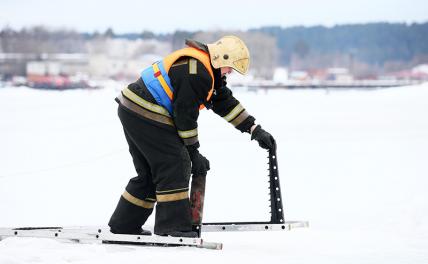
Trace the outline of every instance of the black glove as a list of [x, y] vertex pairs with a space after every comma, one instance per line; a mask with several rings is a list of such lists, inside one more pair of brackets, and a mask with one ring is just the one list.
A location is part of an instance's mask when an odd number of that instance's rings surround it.
[[272, 135], [264, 130], [265, 129], [262, 129], [260, 125], [257, 125], [256, 127], [251, 134], [251, 140], [255, 140], [254, 139], [258, 141], [259, 146], [265, 149], [272, 149], [276, 147], [276, 144], [274, 139]]
[[192, 162], [192, 167], [191, 171], [194, 176], [205, 176], [207, 175], [207, 171], [210, 170], [210, 164], [208, 159], [201, 154], [199, 152], [197, 148], [193, 147], [188, 147], [188, 151], [190, 158]]

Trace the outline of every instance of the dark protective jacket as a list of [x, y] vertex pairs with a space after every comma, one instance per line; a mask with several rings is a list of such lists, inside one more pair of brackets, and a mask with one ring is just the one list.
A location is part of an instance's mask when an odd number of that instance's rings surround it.
[[[196, 72], [190, 68], [190, 61], [195, 59], [188, 57], [183, 57], [176, 61], [169, 71], [168, 75], [174, 88], [174, 94], [172, 103], [173, 109], [173, 113], [172, 118], [178, 133], [186, 146], [198, 148], [199, 144], [197, 129], [200, 104], [204, 104], [207, 109], [211, 109], [217, 114], [233, 125], [242, 132], [249, 132], [251, 127], [254, 123], [255, 119], [245, 111], [244, 107], [240, 103], [233, 95], [231, 90], [226, 85], [226, 77], [221, 77], [220, 69], [213, 69], [214, 75], [214, 91], [210, 101], [206, 101], [207, 96], [211, 88], [212, 79], [204, 65], [196, 59]], [[138, 96], [154, 104], [158, 104], [140, 78], [135, 82], [127, 87]]]

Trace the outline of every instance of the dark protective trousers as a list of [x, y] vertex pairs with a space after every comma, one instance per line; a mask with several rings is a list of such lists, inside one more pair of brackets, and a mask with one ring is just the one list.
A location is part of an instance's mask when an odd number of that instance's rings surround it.
[[191, 162], [187, 150], [179, 137], [175, 128], [137, 115], [119, 106], [118, 113], [125, 135], [137, 174], [138, 175], [130, 180], [109, 222], [111, 229], [121, 233], [137, 233], [151, 214], [156, 203], [156, 211], [154, 232], [161, 235], [174, 231], [192, 231], [189, 195], [189, 182], [191, 170]]

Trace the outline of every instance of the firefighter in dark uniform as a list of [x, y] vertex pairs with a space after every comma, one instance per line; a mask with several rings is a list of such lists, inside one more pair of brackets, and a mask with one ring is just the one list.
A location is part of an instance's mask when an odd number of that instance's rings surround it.
[[126, 87], [116, 99], [119, 104], [118, 113], [135, 167], [138, 175], [130, 180], [109, 222], [112, 233], [152, 235], [150, 231], [141, 228], [151, 214], [156, 203], [156, 211], [154, 232], [158, 235], [196, 237], [197, 233], [192, 231], [189, 195], [189, 182], [191, 174], [205, 177], [210, 167], [208, 159], [199, 153], [198, 128], [197, 119], [201, 108], [211, 109], [242, 132], [251, 133], [251, 139], [257, 140], [260, 146], [267, 149], [275, 147], [275, 142], [272, 136], [255, 123], [255, 118], [249, 114], [226, 86], [226, 75], [233, 69], [244, 75], [248, 70], [250, 56], [247, 48], [243, 41], [234, 36], [226, 36], [212, 44], [206, 45], [196, 41], [186, 41], [187, 47], [172, 53], [143, 71], [140, 78]]

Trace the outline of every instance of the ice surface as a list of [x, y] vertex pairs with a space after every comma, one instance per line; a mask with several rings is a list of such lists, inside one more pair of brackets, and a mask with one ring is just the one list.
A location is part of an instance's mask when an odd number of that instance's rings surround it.
[[[172, 262], [195, 263], [216, 263], [235, 260], [244, 263], [267, 263], [271, 261], [282, 263], [428, 263], [428, 195], [426, 191], [428, 180], [428, 84], [418, 86], [378, 90], [351, 91], [327, 90], [287, 90], [252, 93], [239, 91], [235, 95], [264, 128], [276, 137], [278, 144], [278, 158], [286, 220], [309, 220], [311, 225], [309, 229], [297, 229], [290, 232], [208, 233], [204, 235], [205, 240], [225, 243], [223, 252], [190, 248], [144, 248], [132, 246], [102, 245], [79, 245], [46, 239], [10, 238], [0, 242], [0, 263], [163, 263]], [[116, 112], [117, 106], [113, 99], [123, 84], [118, 84], [101, 90], [44, 91], [21, 88], [0, 88], [0, 226], [106, 225], [119, 197], [129, 178], [135, 175], [132, 163]], [[211, 112], [201, 111], [199, 126], [201, 152], [209, 158], [212, 165], [208, 177], [204, 217], [206, 221], [236, 221], [267, 220], [267, 153], [249, 140], [249, 135], [241, 133]]]

